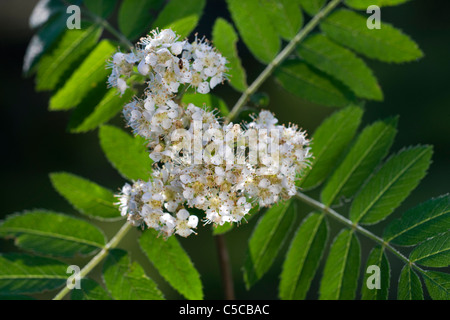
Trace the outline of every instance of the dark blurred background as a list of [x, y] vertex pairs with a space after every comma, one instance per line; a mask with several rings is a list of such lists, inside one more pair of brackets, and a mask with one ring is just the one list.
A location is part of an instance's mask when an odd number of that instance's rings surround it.
[[[1, 127], [2, 145], [1, 185], [2, 205], [0, 219], [9, 214], [35, 208], [44, 208], [77, 215], [67, 202], [53, 190], [48, 178], [50, 172], [67, 171], [90, 179], [115, 191], [123, 185], [124, 180], [108, 163], [99, 146], [96, 131], [85, 134], [71, 134], [65, 129], [71, 112], [48, 112], [47, 107], [50, 94], [34, 92], [34, 78], [24, 78], [21, 73], [24, 54], [28, 43], [33, 34], [28, 25], [28, 18], [37, 0], [0, 0], [0, 59], [1, 69], [0, 92], [1, 109], [6, 113]], [[381, 85], [386, 99], [382, 102], [367, 102], [363, 125], [388, 116], [400, 115], [398, 136], [391, 151], [397, 151], [404, 146], [420, 144], [434, 144], [433, 162], [428, 174], [419, 186], [390, 218], [398, 218], [406, 209], [430, 198], [446, 193], [450, 190], [450, 127], [450, 5], [449, 1], [414, 0], [401, 6], [382, 9], [382, 20], [388, 22], [401, 29], [416, 41], [425, 54], [424, 58], [417, 62], [398, 65], [368, 61]], [[276, 299], [281, 264], [287, 245], [282, 248], [275, 264], [262, 280], [249, 291], [245, 290], [241, 271], [248, 238], [256, 218], [226, 236], [231, 258], [237, 299]], [[312, 133], [321, 121], [334, 110], [305, 102], [287, 92], [270, 79], [260, 88], [270, 96], [269, 108], [274, 111], [282, 123], [293, 122]], [[204, 285], [205, 299], [219, 299], [223, 298], [215, 245], [208, 228], [202, 227], [199, 231], [199, 235], [180, 240], [200, 272]], [[159, 277], [135, 244], [135, 229], [119, 246], [130, 251], [133, 257], [140, 261], [151, 277], [155, 279], [168, 298], [182, 298]], [[230, 21], [224, 0], [209, 0], [197, 31], [210, 38], [213, 22], [219, 15]], [[265, 68], [253, 58], [241, 42], [238, 48], [250, 82]], [[390, 298], [396, 298], [396, 285], [402, 265], [394, 256], [388, 254], [392, 270]], [[231, 107], [239, 97], [237, 93], [225, 85], [215, 91]], [[362, 269], [374, 243], [360, 236], [362, 248]], [[92, 222], [103, 228], [108, 236], [113, 235], [122, 222], [107, 224]], [[316, 299], [321, 270], [316, 275], [308, 298]], [[0, 240], [0, 252], [16, 250], [12, 241]], [[293, 232], [301, 220], [311, 210], [304, 205], [300, 205], [300, 210]], [[331, 238], [339, 231], [339, 225], [331, 221]], [[380, 234], [386, 222], [370, 229]], [[122, 127], [122, 120], [118, 117], [113, 122]], [[99, 267], [93, 273], [93, 278], [99, 278]], [[44, 298], [53, 297], [53, 292], [39, 296]], [[80, 266], [89, 259], [79, 258]], [[110, 20], [114, 25], [116, 20], [114, 16]], [[339, 212], [346, 213], [345, 207]]]

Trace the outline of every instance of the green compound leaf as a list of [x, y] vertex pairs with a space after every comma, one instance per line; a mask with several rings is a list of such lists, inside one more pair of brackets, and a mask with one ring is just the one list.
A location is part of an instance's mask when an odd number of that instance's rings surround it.
[[328, 206], [336, 202], [339, 203], [340, 198], [350, 199], [354, 195], [364, 182], [372, 173], [381, 160], [386, 156], [393, 142], [396, 132], [396, 126], [397, 118], [384, 121], [379, 121], [365, 128], [359, 136], [347, 155], [343, 161], [333, 174], [325, 186], [321, 194], [321, 198], [323, 203]]
[[62, 262], [48, 258], [16, 253], [0, 254], [0, 294], [8, 294], [37, 293], [46, 290], [52, 290], [62, 286], [70, 275], [66, 273], [68, 265]]
[[109, 40], [102, 40], [81, 64], [80, 66], [65, 83], [64, 86], [53, 95], [50, 100], [50, 110], [66, 110], [77, 106], [90, 91], [98, 86], [106, 87], [106, 81], [109, 71], [106, 67], [106, 62], [116, 50], [116, 48]]
[[450, 197], [448, 194], [439, 197], [431, 199], [405, 212], [400, 219], [395, 220], [390, 223], [385, 230], [383, 237], [387, 242], [391, 242], [398, 245], [410, 246], [415, 245], [425, 240], [450, 229]]
[[396, 209], [418, 184], [425, 175], [431, 161], [432, 151], [432, 147], [428, 146], [417, 146], [401, 150], [399, 153], [389, 158], [379, 171], [375, 173], [359, 192], [352, 204], [350, 211], [350, 218], [354, 223], [369, 224], [374, 224], [384, 219]]
[[399, 280], [398, 287], [398, 297], [397, 295], [398, 300], [424, 300], [422, 285], [420, 280], [416, 273], [412, 269], [409, 265], [405, 265], [402, 270]]
[[352, 105], [333, 114], [329, 117], [321, 124], [313, 135], [311, 151], [314, 157], [312, 165], [312, 169], [306, 171], [303, 175], [300, 185], [303, 189], [310, 189], [322, 183], [334, 168], [341, 154], [345, 149], [353, 138], [360, 123], [363, 112], [362, 108]]
[[[123, 109], [124, 105], [130, 101], [136, 92], [129, 88], [128, 88], [121, 97], [114, 87], [106, 92], [98, 103], [96, 103], [95, 99], [85, 101], [78, 105], [71, 115], [68, 126], [71, 133], [81, 133], [93, 130], [102, 124], [107, 122]], [[94, 103], [90, 103], [94, 100]]]
[[60, 172], [58, 173], [51, 173], [50, 178], [54, 188], [62, 196], [76, 209], [80, 212], [92, 218], [100, 220], [117, 220], [122, 218], [119, 211], [118, 207], [114, 205], [117, 201], [113, 193], [109, 190], [95, 183], [88, 180], [72, 174], [64, 172]]
[[266, 12], [267, 15], [272, 22], [272, 24], [279, 36], [288, 41], [295, 37], [298, 32], [303, 24], [303, 16], [299, 5], [296, 1], [288, 0], [261, 0], [261, 9]]
[[320, 70], [341, 81], [346, 85], [359, 97], [374, 100], [383, 100], [383, 95], [375, 77], [370, 69], [363, 61], [350, 51], [338, 45], [331, 41], [325, 36], [321, 34], [317, 34], [307, 38], [297, 49], [298, 54], [307, 62]]
[[335, 239], [331, 247], [325, 266], [320, 286], [320, 300], [353, 300], [356, 294], [357, 284], [359, 276], [360, 262], [360, 246], [359, 241], [355, 234], [350, 230], [342, 230]]
[[[373, 249], [370, 254], [367, 262], [365, 271], [361, 290], [362, 292], [362, 300], [387, 300], [388, 298], [390, 282], [390, 266], [384, 251], [384, 249], [378, 246]], [[374, 275], [377, 279], [377, 275], [368, 268], [371, 266], [377, 266], [379, 269], [379, 287], [377, 287], [377, 280], [370, 276]], [[375, 289], [371, 286], [375, 284]], [[372, 272], [367, 273], [368, 270]], [[373, 289], [369, 289], [369, 284], [371, 288]]]
[[153, 20], [151, 10], [158, 10], [161, 6], [164, 0], [123, 0], [120, 6], [118, 14], [118, 23], [119, 29], [123, 34], [126, 37], [132, 41], [140, 36], [143, 36], [150, 31], [150, 27]]
[[205, 107], [209, 110], [213, 110], [216, 109], [220, 112], [220, 116], [226, 117], [229, 113], [229, 110], [224, 100], [217, 96], [212, 94], [204, 94], [192, 93], [194, 94], [188, 93], [190, 94], [184, 94], [182, 98], [182, 102], [186, 105], [191, 103], [199, 107]]
[[430, 295], [433, 300], [450, 300], [450, 274], [440, 272], [432, 271], [423, 272], [422, 275], [425, 281], [426, 286]]
[[280, 298], [285, 300], [290, 299], [305, 299], [305, 298], [320, 262], [324, 251], [328, 236], [328, 226], [323, 214], [314, 212], [307, 216], [298, 229], [292, 241], [284, 262], [279, 289], [279, 294]]
[[275, 205], [265, 212], [265, 213], [259, 220], [251, 236], [249, 241], [243, 268], [244, 274], [244, 281], [248, 289], [258, 281], [269, 269], [277, 256], [293, 225], [296, 215], [296, 206], [294, 201], [293, 200]]
[[433, 267], [446, 267], [450, 265], [450, 233], [448, 230], [447, 232], [434, 237], [422, 243], [415, 248], [411, 253], [409, 259], [413, 262], [424, 266]]
[[332, 107], [342, 107], [347, 106], [350, 102], [354, 100], [353, 94], [344, 86], [336, 80], [330, 78], [326, 75], [303, 62], [297, 59], [298, 60], [285, 61], [280, 67], [275, 70], [276, 81], [288, 91], [308, 101], [322, 105]]
[[267, 14], [261, 9], [261, 5], [259, 0], [248, 0], [244, 1], [236, 0], [227, 0], [228, 8], [235, 24], [243, 41], [247, 46], [253, 55], [260, 61], [267, 64], [271, 62], [278, 53], [281, 47], [280, 39]]
[[173, 30], [183, 38], [189, 36], [191, 32], [195, 29], [202, 15], [206, 2], [205, 0], [192, 0], [188, 1], [182, 0], [172, 0], [166, 4], [154, 23], [152, 28], [164, 29], [169, 28]]
[[311, 16], [315, 16], [325, 4], [326, 0], [298, 0], [303, 10], [309, 14]]
[[348, 6], [355, 9], [361, 10], [365, 10], [367, 9], [369, 5], [376, 5], [380, 7], [390, 6], [394, 6], [405, 3], [406, 2], [411, 0], [370, 0], [369, 2], [366, 0], [346, 0], [345, 3]]
[[83, 0], [83, 4], [86, 6], [88, 10], [104, 19], [106, 19], [111, 15], [114, 10], [117, 3], [117, 0]]
[[111, 300], [111, 298], [102, 286], [95, 281], [88, 278], [84, 279], [81, 279], [80, 285], [80, 289], [72, 289], [71, 300]]
[[199, 300], [203, 299], [203, 291], [199, 273], [195, 268], [191, 260], [179, 243], [175, 236], [173, 236], [166, 240], [158, 236], [157, 232], [149, 229], [143, 233], [139, 240], [139, 243], [142, 249], [154, 266], [165, 280], [176, 290], [188, 299], [193, 300]]
[[94, 253], [103, 247], [106, 243], [105, 237], [101, 231], [95, 226], [85, 221], [61, 214], [42, 210], [35, 210], [28, 212], [9, 216], [0, 226], [0, 236], [5, 237], [14, 237], [16, 245], [24, 249], [33, 251], [38, 253], [66, 257], [72, 257], [77, 254], [85, 255]]
[[238, 54], [236, 45], [239, 39], [232, 25], [222, 18], [218, 18], [213, 26], [212, 37], [214, 45], [221, 54], [228, 60], [227, 67], [228, 67], [227, 74], [229, 74], [229, 84], [235, 89], [242, 92], [248, 87], [246, 79], [246, 74], [243, 68]]
[[66, 30], [53, 50], [42, 58], [37, 71], [36, 84], [36, 90], [54, 90], [64, 78], [65, 74], [78, 64], [81, 58], [83, 58], [96, 44], [102, 32], [102, 28], [95, 25], [93, 25], [86, 28], [69, 30], [71, 29]]
[[334, 12], [322, 22], [320, 26], [323, 32], [331, 39], [336, 42], [368, 57], [386, 62], [392, 62], [396, 63], [412, 61], [420, 58], [424, 55], [416, 43], [399, 30], [388, 24], [383, 22], [381, 29], [368, 29], [366, 25], [368, 18], [352, 11], [343, 9]]
[[99, 134], [100, 145], [107, 158], [114, 168], [116, 168], [123, 177], [130, 180], [139, 180], [137, 179], [147, 180], [150, 176], [152, 162], [145, 146], [145, 140], [138, 136], [134, 137], [119, 128], [109, 125], [104, 125], [100, 127]]
[[113, 298], [117, 300], [160, 300], [164, 299], [163, 295], [159, 290], [156, 285], [145, 273], [141, 265], [136, 262], [132, 263], [130, 258], [126, 251], [118, 249], [110, 251], [103, 266], [103, 277], [108, 290]]

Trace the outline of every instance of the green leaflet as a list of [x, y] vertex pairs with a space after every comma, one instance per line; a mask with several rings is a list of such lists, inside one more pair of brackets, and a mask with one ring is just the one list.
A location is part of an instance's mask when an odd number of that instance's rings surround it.
[[153, 19], [151, 12], [151, 10], [158, 10], [161, 6], [164, 0], [123, 0], [120, 6], [118, 14], [118, 23], [119, 29], [128, 39], [133, 40], [141, 36], [143, 36], [150, 31], [150, 26]]
[[24, 75], [29, 76], [35, 71], [38, 64], [41, 58], [49, 49], [56, 41], [66, 28], [66, 24], [67, 16], [60, 12], [51, 17], [35, 35], [31, 39], [29, 43], [25, 53], [22, 71]]
[[91, 254], [100, 249], [106, 244], [106, 239], [102, 232], [95, 226], [85, 221], [68, 216], [52, 212], [40, 210], [35, 210], [20, 214], [10, 215], [0, 226], [0, 235], [3, 237], [14, 237], [16, 245], [24, 249], [33, 251], [44, 254], [66, 257], [72, 257], [77, 254], [87, 255]]
[[325, 266], [320, 286], [320, 300], [353, 300], [355, 297], [359, 275], [360, 263], [360, 246], [359, 241], [355, 234], [351, 230], [343, 229], [335, 239], [331, 247]]
[[158, 236], [157, 232], [149, 229], [142, 234], [139, 240], [141, 248], [161, 275], [171, 286], [188, 299], [193, 300], [199, 300], [203, 299], [203, 291], [199, 273], [195, 268], [191, 260], [174, 235], [166, 240]]
[[346, 0], [345, 3], [348, 6], [352, 8], [362, 10], [366, 10], [369, 5], [376, 5], [380, 7], [387, 6], [395, 6], [406, 2], [411, 0], [371, 0], [369, 4], [367, 0]]
[[256, 283], [269, 269], [277, 256], [293, 225], [296, 215], [296, 205], [292, 199], [287, 202], [278, 203], [267, 210], [259, 220], [249, 240], [246, 256], [243, 268], [244, 274], [244, 279], [247, 289]]
[[116, 220], [121, 219], [120, 213], [118, 207], [113, 204], [118, 201], [117, 200], [111, 191], [95, 183], [88, 180], [72, 174], [63, 172], [51, 173], [50, 178], [54, 188], [76, 209], [81, 213], [93, 218], [100, 220]]
[[279, 52], [281, 45], [279, 37], [266, 13], [261, 9], [259, 0], [248, 0], [244, 1], [238, 0], [227, 0], [228, 8], [235, 24], [243, 41], [255, 57], [260, 61], [266, 64], [271, 62]]
[[387, 23], [382, 23], [381, 29], [370, 30], [366, 27], [367, 17], [349, 10], [342, 9], [334, 12], [323, 21], [320, 26], [323, 32], [331, 39], [336, 42], [370, 58], [376, 59], [387, 62], [393, 62], [397, 63], [411, 61], [421, 58], [423, 54], [416, 43], [399, 30]]
[[303, 10], [307, 12], [310, 16], [315, 16], [324, 5], [326, 1], [327, 0], [298, 0]]
[[103, 18], [103, 19], [107, 19], [112, 13], [114, 10], [117, 3], [117, 0], [83, 0], [83, 3], [87, 8], [89, 10], [93, 13]]
[[[390, 282], [390, 266], [384, 251], [384, 249], [377, 245], [371, 252], [368, 259], [366, 266], [364, 270], [364, 276], [362, 285], [361, 289], [362, 295], [362, 300], [387, 300], [388, 298]], [[376, 266], [380, 269], [379, 276], [379, 289], [376, 287], [372, 289], [369, 289], [369, 284], [371, 285], [376, 284], [376, 280], [370, 276], [374, 275], [376, 277], [374, 271], [367, 273], [367, 271], [370, 266]]]
[[405, 212], [400, 219], [395, 220], [390, 223], [385, 230], [383, 237], [387, 242], [391, 242], [395, 244], [407, 246], [417, 244], [427, 239], [450, 229], [450, 197], [448, 194], [439, 197], [431, 199]]
[[304, 189], [310, 189], [322, 183], [328, 175], [334, 168], [341, 154], [345, 149], [353, 138], [360, 123], [363, 112], [361, 108], [353, 105], [340, 111], [336, 112], [329, 117], [318, 127], [313, 136], [311, 151], [314, 158], [312, 165], [312, 169], [306, 171], [299, 185]]
[[71, 300], [111, 300], [111, 298], [102, 286], [95, 281], [88, 278], [84, 278], [86, 279], [81, 279], [80, 285], [80, 289], [72, 289]]
[[359, 97], [374, 100], [383, 100], [383, 94], [370, 68], [363, 61], [350, 51], [338, 45], [331, 41], [325, 36], [321, 34], [317, 34], [309, 37], [301, 43], [297, 50], [298, 54], [307, 62], [322, 71], [341, 81], [346, 85]]
[[217, 109], [222, 117], [226, 117], [229, 113], [229, 110], [224, 100], [211, 93], [205, 94], [192, 93], [190, 94], [184, 94], [182, 98], [182, 103], [186, 104], [192, 103], [196, 106], [201, 108], [205, 107], [210, 110]]
[[279, 288], [279, 295], [281, 299], [305, 299], [305, 298], [320, 262], [324, 251], [328, 236], [328, 228], [326, 220], [323, 214], [315, 212], [306, 217], [298, 229], [292, 241], [283, 266]]
[[102, 32], [102, 28], [94, 25], [77, 30], [77, 29], [72, 30], [68, 29], [64, 33], [53, 50], [42, 58], [37, 71], [36, 84], [36, 90], [53, 90], [64, 80], [64, 76], [75, 66], [76, 67], [80, 60], [82, 58], [95, 46]]
[[426, 286], [430, 295], [433, 300], [450, 300], [450, 274], [434, 271], [427, 271], [422, 274], [423, 278], [425, 281]]
[[34, 293], [41, 292], [45, 290], [52, 290], [62, 286], [66, 281], [69, 276], [66, 272], [68, 265], [62, 262], [48, 258], [15, 253], [0, 254], [0, 294], [11, 294]]
[[198, 23], [203, 12], [206, 2], [205, 0], [192, 0], [188, 1], [182, 0], [173, 0], [168, 3], [165, 6], [158, 16], [152, 27], [153, 29], [157, 28], [162, 29], [170, 28], [180, 35], [181, 38], [189, 36], [192, 31], [194, 30]]
[[411, 253], [409, 259], [413, 262], [424, 266], [433, 267], [446, 267], [450, 265], [450, 231], [436, 236], [422, 243], [415, 248]]
[[423, 294], [422, 285], [419, 278], [409, 265], [405, 265], [402, 270], [401, 273], [398, 284], [398, 293], [397, 300], [423, 300], [424, 298]]
[[347, 106], [350, 102], [354, 100], [353, 94], [344, 86], [337, 81], [330, 78], [321, 72], [313, 68], [307, 64], [299, 60], [292, 60], [290, 61], [285, 61], [275, 72], [277, 82], [283, 86], [288, 91], [304, 99], [321, 105], [333, 107], [340, 107]]
[[353, 202], [350, 211], [350, 218], [354, 223], [369, 224], [374, 224], [384, 219], [393, 212], [418, 184], [425, 175], [430, 164], [432, 152], [432, 147], [428, 146], [417, 146], [401, 150], [399, 153], [389, 158], [379, 171], [375, 173], [359, 192]]
[[152, 162], [145, 146], [145, 140], [139, 136], [133, 137], [121, 129], [108, 125], [104, 125], [100, 127], [99, 134], [100, 145], [107, 158], [114, 168], [116, 168], [123, 177], [130, 180], [136, 180], [140, 179], [144, 180], [148, 180], [150, 176]]
[[364, 129], [340, 165], [332, 175], [325, 186], [321, 194], [321, 198], [323, 203], [328, 206], [336, 202], [339, 202], [340, 198], [350, 199], [357, 191], [374, 170], [379, 163], [387, 154], [393, 142], [396, 132], [396, 127], [397, 119], [389, 119], [386, 121], [378, 121]]
[[288, 0], [260, 0], [261, 6], [261, 10], [265, 11], [275, 30], [279, 36], [288, 41], [295, 37], [295, 36], [303, 25], [303, 16], [298, 3], [296, 1]]
[[239, 39], [232, 25], [222, 18], [218, 18], [214, 25], [212, 33], [212, 38], [214, 45], [221, 54], [228, 59], [227, 68], [228, 66], [227, 74], [229, 74], [229, 84], [235, 89], [242, 92], [248, 87], [247, 83], [245, 70], [243, 68], [238, 54], [236, 45]]
[[129, 88], [120, 96], [116, 88], [111, 88], [102, 96], [101, 100], [97, 102], [95, 99], [88, 99], [77, 106], [71, 115], [68, 126], [71, 133], [78, 133], [85, 132], [96, 129], [98, 126], [107, 122], [123, 109], [124, 105], [128, 103], [136, 92], [133, 89]]
[[102, 40], [81, 64], [78, 68], [65, 83], [64, 86], [53, 95], [50, 100], [50, 110], [66, 110], [77, 106], [88, 93], [94, 88], [98, 86], [106, 87], [106, 81], [109, 71], [106, 67], [106, 62], [117, 48], [109, 40]]
[[164, 299], [162, 294], [159, 290], [156, 285], [145, 273], [142, 267], [136, 262], [131, 263], [130, 257], [125, 250], [115, 249], [110, 251], [103, 266], [103, 277], [108, 290], [113, 298], [116, 300], [159, 300]]

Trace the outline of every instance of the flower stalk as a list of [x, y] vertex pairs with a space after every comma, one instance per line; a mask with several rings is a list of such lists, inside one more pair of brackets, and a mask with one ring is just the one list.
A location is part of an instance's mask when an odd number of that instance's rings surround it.
[[[127, 222], [125, 223], [109, 242], [102, 249], [94, 258], [89, 261], [89, 263], [84, 266], [81, 270], [79, 275], [81, 279], [87, 276], [107, 255], [110, 250], [116, 248], [120, 242], [125, 236], [132, 227], [132, 225]], [[64, 298], [71, 289], [66, 285], [52, 300], [60, 300]]]

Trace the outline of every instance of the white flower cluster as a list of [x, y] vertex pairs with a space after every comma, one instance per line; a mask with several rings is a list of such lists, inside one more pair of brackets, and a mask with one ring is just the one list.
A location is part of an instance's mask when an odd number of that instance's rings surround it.
[[173, 100], [179, 91], [181, 85], [185, 86], [184, 90], [190, 87], [194, 88], [198, 93], [206, 94], [218, 84], [223, 82], [226, 78], [226, 59], [203, 39], [196, 39], [192, 44], [185, 40], [179, 41], [177, 36], [171, 29], [165, 29], [160, 32], [154, 30], [150, 36], [142, 38], [134, 50], [130, 53], [116, 52], [109, 66], [113, 69], [108, 80], [110, 86], [115, 87], [122, 93], [128, 88], [127, 81], [136, 69], [139, 74], [148, 78], [147, 86], [144, 99], [135, 99], [124, 107], [123, 113], [128, 125], [132, 128], [134, 133], [147, 139], [150, 143], [149, 147], [153, 151], [151, 158], [156, 161], [160, 161], [166, 148], [167, 138], [174, 130], [184, 127], [193, 114], [189, 114]]
[[[269, 111], [262, 111], [244, 126], [231, 123], [223, 124], [214, 112], [200, 108], [192, 104], [180, 107], [174, 98], [181, 85], [194, 87], [198, 93], [206, 93], [225, 79], [226, 59], [205, 41], [196, 39], [193, 43], [179, 40], [172, 30], [163, 30], [141, 40], [137, 48], [131, 54], [116, 53], [111, 64], [112, 70], [109, 83], [123, 93], [127, 86], [126, 80], [131, 76], [136, 66], [139, 73], [149, 79], [144, 99], [136, 98], [124, 107], [125, 119], [134, 132], [147, 140], [151, 158], [156, 162], [149, 181], [136, 181], [132, 185], [126, 184], [118, 196], [121, 213], [135, 226], [145, 225], [161, 232], [166, 238], [174, 234], [186, 237], [193, 233], [198, 224], [198, 217], [189, 213], [186, 209], [193, 208], [205, 212], [204, 222], [219, 225], [229, 222], [240, 223], [254, 206], [266, 207], [290, 198], [296, 193], [296, 182], [300, 173], [309, 162], [309, 143], [304, 132], [293, 126], [278, 125], [278, 120]], [[234, 140], [224, 143], [224, 137], [230, 134], [238, 140], [251, 132], [256, 132], [258, 149], [257, 156], [251, 154], [249, 146], [242, 146]], [[174, 139], [174, 134], [181, 130], [185, 139]], [[212, 131], [217, 133], [196, 137], [199, 130], [204, 133]], [[225, 161], [226, 155], [236, 154], [234, 161]], [[272, 171], [267, 168], [277, 168]]]

